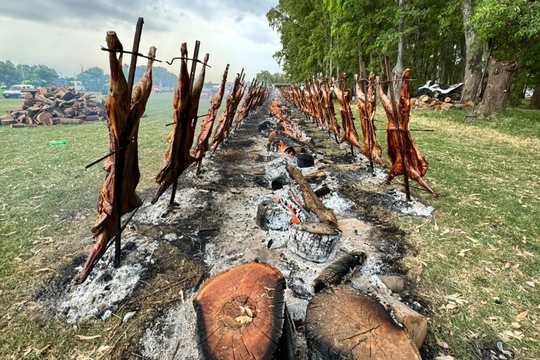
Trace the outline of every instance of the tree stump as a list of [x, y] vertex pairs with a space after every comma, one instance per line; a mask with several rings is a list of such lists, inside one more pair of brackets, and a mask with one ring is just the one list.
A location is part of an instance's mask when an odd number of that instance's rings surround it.
[[283, 333], [292, 338], [290, 329], [283, 330], [291, 324], [287, 319], [284, 300], [285, 280], [280, 271], [265, 263], [249, 263], [219, 274], [206, 281], [194, 299], [194, 305], [197, 315], [197, 330], [200, 347], [204, 359], [226, 360], [243, 359], [263, 360], [280, 359], [289, 359], [292, 354], [292, 349], [283, 348], [280, 344], [291, 344], [282, 338]]
[[327, 289], [315, 295], [308, 305], [305, 325], [309, 351], [311, 360], [364, 360], [368, 359], [377, 360], [421, 360], [421, 357], [415, 345], [409, 338], [404, 330], [394, 322], [387, 310], [378, 302], [369, 296], [362, 294], [351, 287], [344, 285]]
[[292, 224], [289, 229], [289, 240], [287, 245], [290, 250], [304, 259], [318, 263], [322, 263], [331, 260], [335, 257], [337, 250], [337, 245], [341, 237], [341, 231], [325, 223], [306, 223]]

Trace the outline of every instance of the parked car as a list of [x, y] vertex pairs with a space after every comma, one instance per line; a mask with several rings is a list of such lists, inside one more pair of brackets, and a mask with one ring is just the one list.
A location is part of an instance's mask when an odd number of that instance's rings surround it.
[[21, 91], [24, 89], [34, 89], [36, 88], [32, 85], [24, 84], [21, 84], [17, 85], [13, 85], [7, 90], [2, 93], [2, 94], [5, 98], [24, 98], [26, 94], [24, 94], [26, 93]]

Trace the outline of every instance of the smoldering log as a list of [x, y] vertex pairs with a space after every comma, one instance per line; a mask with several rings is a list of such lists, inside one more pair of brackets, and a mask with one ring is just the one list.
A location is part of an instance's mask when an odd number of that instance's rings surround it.
[[307, 209], [311, 211], [316, 214], [319, 219], [323, 222], [328, 221], [332, 226], [337, 227], [337, 220], [336, 216], [332, 210], [324, 206], [320, 199], [316, 195], [311, 187], [307, 182], [299, 169], [291, 165], [287, 165], [286, 168], [287, 171], [300, 187], [304, 200]]
[[304, 259], [318, 263], [322, 263], [332, 259], [335, 255], [337, 251], [337, 245], [341, 237], [341, 231], [325, 223], [300, 223], [291, 225], [289, 229], [289, 239], [287, 247], [293, 252]]
[[355, 253], [348, 254], [341, 257], [324, 269], [314, 281], [314, 290], [316, 293], [321, 291], [325, 288], [330, 286], [339, 284], [344, 276], [357, 266], [363, 264], [366, 258], [366, 254], [363, 252], [353, 252]]

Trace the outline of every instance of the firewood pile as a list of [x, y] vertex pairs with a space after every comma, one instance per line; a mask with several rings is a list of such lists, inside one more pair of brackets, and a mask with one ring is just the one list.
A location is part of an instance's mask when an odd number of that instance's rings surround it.
[[433, 98], [428, 95], [424, 95], [419, 98], [411, 98], [411, 105], [413, 110], [434, 110], [438, 111], [445, 110], [443, 111], [454, 110], [465, 110], [469, 111], [473, 109], [474, 104], [471, 100], [464, 104], [453, 101], [449, 96], [442, 101], [436, 98]]
[[93, 94], [83, 93], [77, 91], [71, 88], [62, 87], [57, 89], [42, 88], [38, 91], [28, 91], [26, 97], [21, 103], [21, 107], [17, 110], [13, 111], [6, 111], [6, 115], [0, 116], [0, 125], [10, 125], [14, 128], [20, 127], [44, 125], [71, 124], [78, 124], [88, 121], [103, 121], [106, 117], [106, 112], [105, 107], [102, 103], [95, 100]]

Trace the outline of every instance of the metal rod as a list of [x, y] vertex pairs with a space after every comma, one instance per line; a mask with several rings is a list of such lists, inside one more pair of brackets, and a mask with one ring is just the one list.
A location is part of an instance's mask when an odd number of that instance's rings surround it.
[[[116, 151], [113, 151], [108, 154], [98, 159], [91, 163], [86, 166], [85, 165], [85, 169], [87, 169], [93, 166], [102, 161], [108, 157], [116, 153]], [[128, 145], [134, 142], [135, 139], [133, 138], [125, 145]]]
[[142, 58], [150, 59], [156, 62], [162, 62], [164, 61], [152, 58], [151, 58], [141, 53], [134, 53], [130, 51], [123, 50], [109, 49], [105, 47], [101, 46], [101, 50], [104, 51], [111, 52], [115, 52], [119, 53], [135, 55], [139, 57], [144, 57]]
[[177, 57], [174, 58], [170, 61], [172, 62], [166, 61], [167, 64], [172, 65], [174, 61], [175, 60], [182, 59], [187, 60], [194, 61], [203, 65], [210, 68], [213, 67], [209, 65], [204, 63], [203, 61], [191, 58]]
[[398, 143], [400, 150], [400, 154], [403, 165], [406, 200], [410, 202], [411, 198], [409, 184], [409, 179], [407, 171], [406, 158], [405, 159], [406, 154], [401, 137], [401, 132], [399, 126], [399, 114], [396, 105], [393, 85], [392, 78], [392, 73], [390, 67], [389, 60], [388, 56], [385, 56], [385, 64], [389, 86], [389, 90], [393, 114], [393, 118], [394, 124], [396, 128], [398, 139]]
[[[117, 138], [118, 150], [115, 156], [115, 171], [114, 198], [116, 207], [117, 217], [117, 232], [115, 242], [115, 248], [114, 267], [118, 267], [120, 264], [121, 246], [121, 236], [122, 230], [121, 215], [121, 199], [122, 187], [125, 163], [125, 151], [127, 146], [126, 139], [123, 138], [124, 134], [119, 132], [119, 140]], [[134, 80], [137, 61], [138, 57], [135, 55], [132, 55], [129, 71], [128, 84], [128, 101], [131, 101], [132, 89]], [[139, 47], [142, 33], [142, 29], [144, 22], [143, 18], [140, 16], [137, 22], [132, 51], [136, 55], [139, 51]]]
[[[398, 131], [401, 131], [405, 132], [409, 131], [424, 132], [435, 132], [435, 130], [433, 129], [401, 129], [401, 130]], [[391, 131], [397, 131], [399, 130], [395, 129], [388, 129]]]
[[[166, 126], [170, 126], [176, 124], [176, 122], [172, 122], [165, 125]], [[205, 114], [201, 115], [198, 115], [196, 118], [204, 117], [208, 115], [209, 114]]]

